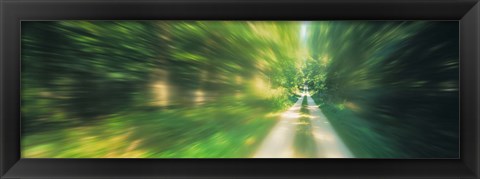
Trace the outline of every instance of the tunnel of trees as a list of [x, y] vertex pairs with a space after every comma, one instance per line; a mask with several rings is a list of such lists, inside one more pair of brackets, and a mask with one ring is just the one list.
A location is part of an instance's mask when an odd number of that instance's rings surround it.
[[459, 61], [458, 22], [372, 21], [320, 21], [316, 22], [216, 21], [66, 21], [36, 22], [22, 22], [22, 156], [27, 157], [168, 157], [249, 157], [275, 123], [280, 113], [291, 106], [298, 98], [302, 88], [306, 83], [314, 99], [356, 157], [367, 158], [441, 158], [458, 157], [459, 98], [458, 93]]

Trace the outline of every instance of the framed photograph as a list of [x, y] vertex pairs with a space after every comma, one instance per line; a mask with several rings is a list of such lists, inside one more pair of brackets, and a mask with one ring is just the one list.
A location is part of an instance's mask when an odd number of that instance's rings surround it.
[[480, 178], [479, 137], [480, 4], [478, 0], [395, 0], [391, 1], [253, 0], [232, 1], [210, 0], [139, 0], [83, 0], [2, 0], [1, 5], [1, 63], [0, 178], [319, 178]]

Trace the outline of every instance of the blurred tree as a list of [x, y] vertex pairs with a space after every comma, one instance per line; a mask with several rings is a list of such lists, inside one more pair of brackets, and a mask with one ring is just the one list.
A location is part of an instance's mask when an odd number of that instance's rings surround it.
[[[307, 78], [320, 99], [330, 106], [336, 106], [341, 110], [348, 110], [368, 123], [364, 125], [370, 127], [377, 135], [382, 136], [386, 139], [384, 144], [395, 150], [386, 152], [394, 156], [447, 156], [456, 157], [458, 153], [458, 130], [454, 126], [458, 126], [458, 112], [458, 51], [453, 49], [458, 49], [458, 27], [455, 22], [384, 22], [380, 21], [364, 22], [343, 22], [319, 22], [311, 24], [310, 47], [311, 58], [307, 62], [306, 72]], [[368, 140], [373, 141], [366, 136], [364, 145], [369, 145]], [[350, 126], [350, 130], [362, 130], [355, 126]], [[351, 117], [347, 120], [355, 119]], [[413, 138], [417, 140], [407, 140]]]

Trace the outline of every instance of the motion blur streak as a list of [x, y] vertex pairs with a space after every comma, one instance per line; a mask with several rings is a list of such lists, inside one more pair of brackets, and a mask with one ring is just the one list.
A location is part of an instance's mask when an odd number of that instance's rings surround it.
[[459, 154], [459, 102], [458, 89], [459, 51], [458, 22], [452, 21], [178, 21], [22, 21], [22, 107], [22, 157], [29, 158], [214, 158], [285, 157], [316, 158], [457, 158]]

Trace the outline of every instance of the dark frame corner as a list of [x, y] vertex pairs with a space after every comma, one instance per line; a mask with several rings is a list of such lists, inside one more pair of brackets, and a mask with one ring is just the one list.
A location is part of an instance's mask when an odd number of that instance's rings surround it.
[[[374, 0], [337, 0], [277, 0], [179, 0], [175, 1], [163, 0], [119, 0], [115, 1], [103, 0], [0, 0], [1, 31], [0, 92], [0, 178], [106, 177], [235, 177], [239, 178], [248, 177], [290, 177], [300, 178], [349, 177], [382, 178], [386, 177], [399, 178], [417, 177], [444, 178], [480, 178], [480, 126], [479, 117], [480, 85], [479, 80], [480, 62], [480, 2], [476, 0], [394, 0], [390, 1]], [[269, 20], [380, 20], [459, 20], [461, 47], [460, 51], [461, 65], [461, 159], [410, 160], [348, 159], [299, 160], [293, 159], [276, 160], [268, 159], [232, 159], [228, 160], [204, 159], [199, 160], [151, 159], [20, 159], [19, 120], [19, 56], [20, 20], [58, 20], [60, 19], [120, 19], [124, 20], [143, 19], [213, 19], [220, 20], [229, 19], [250, 20], [254, 19]]]

